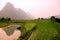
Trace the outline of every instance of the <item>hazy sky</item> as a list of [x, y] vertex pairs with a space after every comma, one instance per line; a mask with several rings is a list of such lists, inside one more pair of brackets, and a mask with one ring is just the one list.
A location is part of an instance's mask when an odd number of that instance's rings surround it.
[[20, 8], [26, 11], [27, 12], [28, 12], [32, 15], [37, 18], [40, 17], [44, 17], [44, 18], [54, 15], [60, 15], [60, 0], [0, 0], [0, 10], [4, 7], [7, 2], [8, 2], [12, 3], [15, 7], [16, 8]]

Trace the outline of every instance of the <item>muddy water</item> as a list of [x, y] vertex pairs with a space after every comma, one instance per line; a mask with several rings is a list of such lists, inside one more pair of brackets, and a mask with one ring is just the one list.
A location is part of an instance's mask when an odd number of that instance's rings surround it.
[[16, 29], [20, 26], [16, 25], [9, 25], [9, 26], [4, 28], [0, 28], [0, 40], [17, 40], [21, 35], [21, 31]]

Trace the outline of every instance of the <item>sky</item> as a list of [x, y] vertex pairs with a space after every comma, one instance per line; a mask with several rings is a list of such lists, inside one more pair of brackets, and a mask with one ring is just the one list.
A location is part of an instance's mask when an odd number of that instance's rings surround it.
[[15, 8], [20, 8], [24, 10], [24, 11], [29, 13], [33, 16], [37, 18], [40, 17], [41, 19], [41, 17], [45, 18], [56, 15], [60, 15], [60, 0], [0, 0], [0, 10], [2, 10], [4, 6], [5, 6], [7, 2], [9, 2], [13, 4]]

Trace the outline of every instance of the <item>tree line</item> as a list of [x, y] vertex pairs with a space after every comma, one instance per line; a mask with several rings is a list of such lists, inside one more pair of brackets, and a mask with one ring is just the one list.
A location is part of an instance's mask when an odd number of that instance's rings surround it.
[[51, 16], [50, 20], [53, 22], [55, 22], [60, 23], [60, 18], [55, 18], [55, 16]]
[[51, 16], [51, 17], [47, 19], [48, 18], [39, 18], [36, 20], [50, 20], [54, 23], [55, 22], [60, 23], [60, 18], [56, 18], [55, 16]]
[[6, 17], [1, 17], [0, 20], [0, 22], [7, 22], [11, 20], [12, 19], [7, 17], [5, 18]]

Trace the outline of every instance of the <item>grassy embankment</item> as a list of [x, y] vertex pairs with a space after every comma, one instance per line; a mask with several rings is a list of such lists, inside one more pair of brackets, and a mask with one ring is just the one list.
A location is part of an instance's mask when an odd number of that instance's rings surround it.
[[[0, 23], [0, 27], [2, 27], [2, 25], [7, 26], [5, 25], [12, 24], [17, 24], [22, 25], [21, 29], [20, 29], [22, 33], [20, 39], [18, 40], [22, 39], [20, 40], [29, 40], [27, 39], [32, 40], [52, 40], [56, 39], [59, 40], [60, 38], [59, 34], [60, 36], [60, 24], [56, 23], [52, 23], [51, 21], [47, 20], [14, 20], [16, 21], [11, 21], [8, 23]], [[32, 30], [35, 26], [36, 28], [34, 31]], [[29, 34], [30, 34], [30, 35], [29, 36]]]
[[[26, 35], [24, 32], [23, 35], [25, 35], [25, 36], [22, 37], [23, 39], [22, 40], [26, 40], [29, 39], [29, 40], [57, 40], [57, 39], [60, 40], [60, 38], [59, 38], [60, 36], [59, 35], [60, 35], [60, 31], [59, 30], [60, 30], [60, 24], [51, 22], [50, 20], [34, 20], [34, 21], [32, 20], [31, 21], [29, 20], [29, 21], [25, 21], [26, 23], [24, 24], [24, 26], [27, 32], [28, 32], [27, 36]], [[31, 31], [30, 30], [32, 30], [33, 27], [36, 27], [36, 29], [34, 31], [32, 31], [32, 33], [30, 34]], [[30, 34], [30, 37], [29, 34]], [[33, 25], [33, 26], [32, 26]], [[30, 31], [30, 32], [29, 31]], [[58, 31], [59, 31], [59, 32]], [[28, 37], [27, 36], [28, 36]], [[24, 37], [25, 37], [25, 38]], [[29, 37], [29, 38], [28, 38]]]

